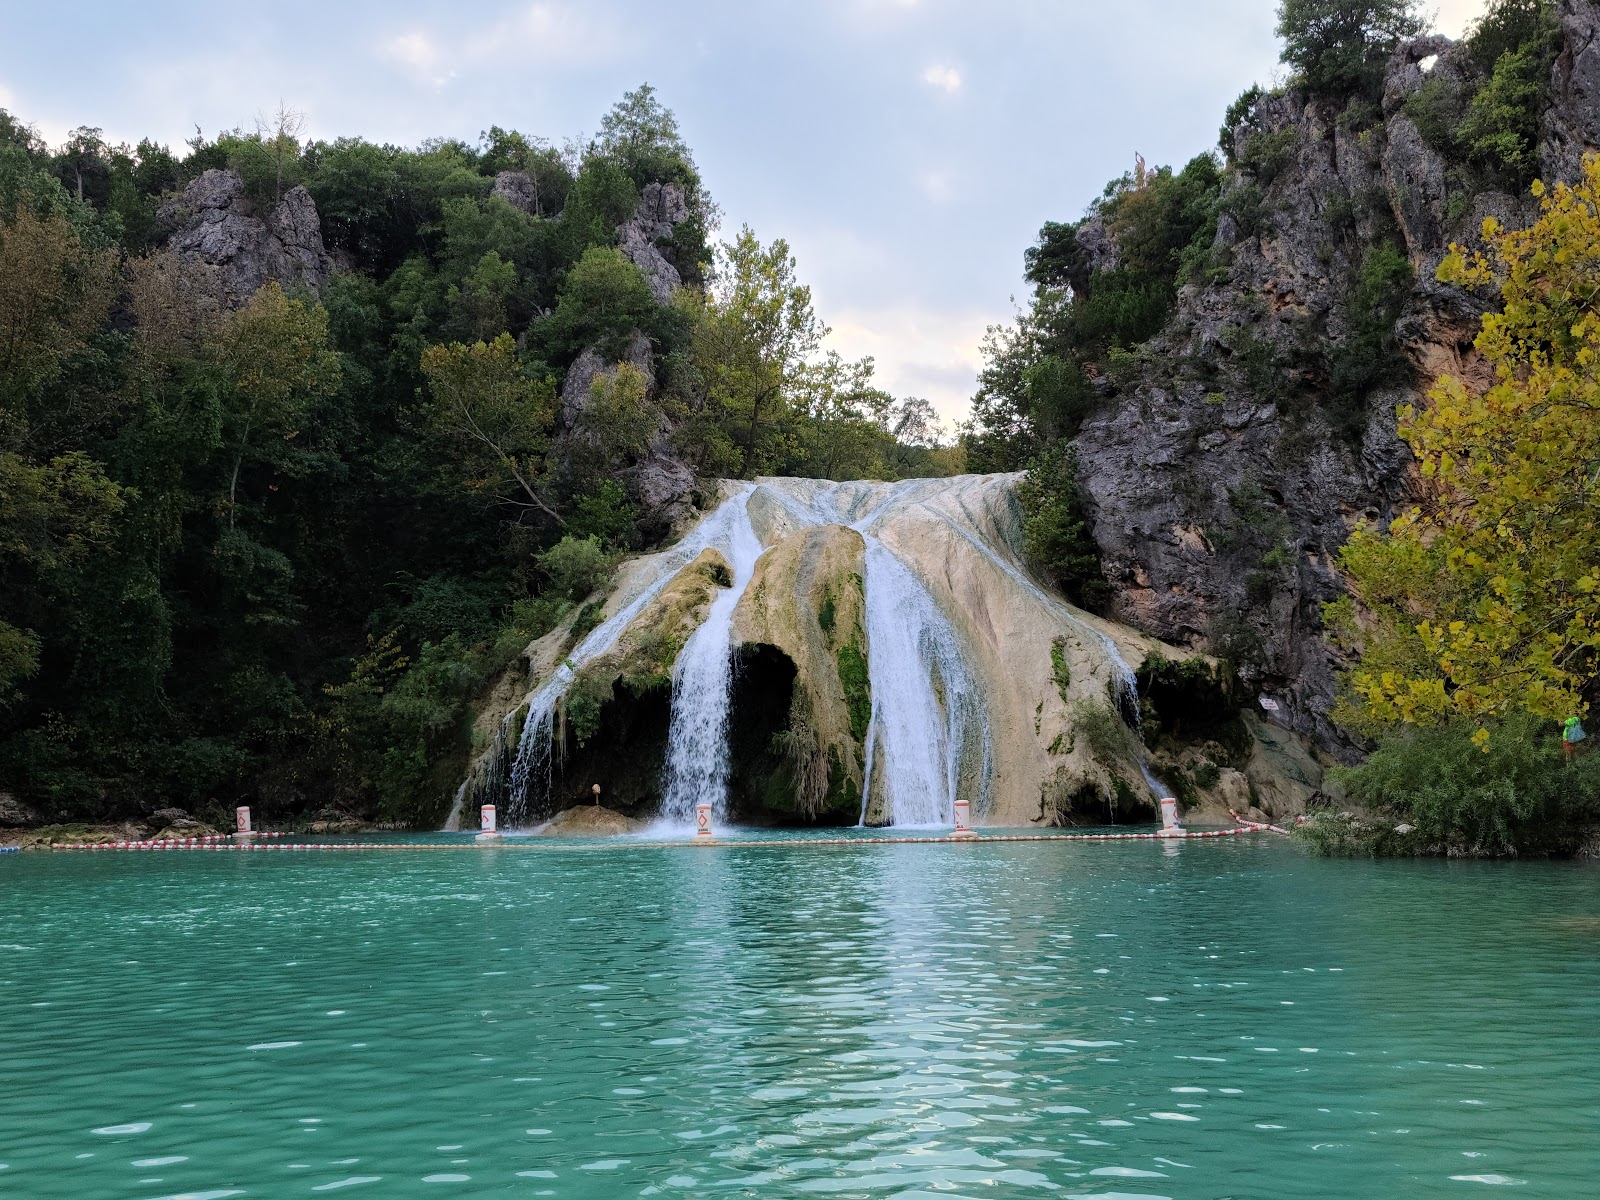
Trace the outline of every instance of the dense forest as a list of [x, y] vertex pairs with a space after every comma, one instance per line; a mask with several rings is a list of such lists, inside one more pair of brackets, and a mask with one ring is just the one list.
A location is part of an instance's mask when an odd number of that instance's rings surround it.
[[672, 523], [713, 497], [705, 481], [767, 473], [880, 478], [947, 473], [958, 464], [924, 400], [895, 400], [872, 384], [872, 366], [819, 351], [825, 330], [784, 242], [761, 243], [748, 228], [717, 244], [718, 214], [671, 114], [645, 85], [606, 113], [591, 143], [564, 146], [494, 127], [474, 145], [444, 138], [410, 149], [351, 139], [304, 142], [293, 111], [186, 147], [112, 145], [88, 127], [52, 149], [18, 118], [0, 110], [0, 793], [43, 819], [112, 819], [171, 804], [209, 815], [252, 801], [277, 818], [325, 811], [399, 822], [434, 819], [464, 762], [472, 702], [526, 645], [603, 587], [619, 556], [672, 536]]

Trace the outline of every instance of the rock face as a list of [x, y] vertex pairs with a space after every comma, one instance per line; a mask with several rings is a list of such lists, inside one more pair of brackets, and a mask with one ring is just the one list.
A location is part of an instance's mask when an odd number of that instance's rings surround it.
[[[677, 456], [670, 439], [672, 428], [664, 418], [645, 457], [615, 472], [615, 479], [626, 487], [641, 516], [641, 533], [651, 541], [663, 536], [693, 512], [694, 474]], [[569, 369], [561, 389], [561, 439], [583, 438], [583, 417], [593, 385], [599, 377], [626, 362], [643, 375], [652, 396], [656, 386], [650, 341], [642, 333], [634, 332], [619, 358], [610, 362], [594, 348], [585, 349]]]
[[[1322, 635], [1321, 607], [1343, 592], [1334, 557], [1357, 521], [1386, 524], [1412, 493], [1412, 458], [1396, 433], [1395, 405], [1418, 402], [1442, 372], [1482, 383], [1484, 374], [1471, 344], [1488, 298], [1437, 283], [1434, 275], [1451, 241], [1473, 245], [1485, 215], [1513, 225], [1532, 219], [1532, 202], [1501, 193], [1449, 197], [1446, 164], [1425, 141], [1404, 105], [1429, 77], [1454, 88], [1474, 70], [1463, 49], [1442, 38], [1421, 38], [1401, 46], [1388, 66], [1381, 124], [1353, 133], [1334, 108], [1292, 90], [1260, 99], [1253, 119], [1234, 131], [1236, 166], [1225, 184], [1215, 254], [1227, 278], [1183, 288], [1173, 322], [1140, 353], [1132, 375], [1095, 381], [1110, 401], [1078, 435], [1081, 477], [1118, 620], [1180, 645], [1231, 655], [1271, 721], [1311, 737], [1336, 756], [1351, 762], [1360, 750], [1328, 717], [1342, 660]], [[1352, 299], [1367, 249], [1397, 232], [1415, 276], [1395, 329], [1415, 370], [1413, 384], [1378, 388], [1340, 427], [1306, 395], [1329, 388], [1328, 347], [1339, 347], [1364, 317]], [[1564, 0], [1560, 10], [1568, 44], [1557, 64], [1539, 152], [1547, 180], [1574, 177], [1583, 151], [1600, 141], [1600, 11], [1592, 3]], [[1111, 262], [1104, 229], [1093, 220], [1078, 240]]]
[[274, 280], [284, 287], [304, 287], [317, 294], [326, 283], [333, 264], [324, 247], [315, 203], [302, 185], [290, 188], [272, 210], [261, 216], [246, 195], [242, 179], [234, 170], [210, 169], [191, 182], [180, 197], [162, 206], [157, 218], [173, 230], [167, 245], [180, 259], [212, 268], [225, 298], [234, 307], [242, 306], [267, 281]]
[[653, 182], [645, 186], [633, 217], [617, 228], [618, 247], [643, 273], [657, 299], [664, 303], [670, 300], [673, 290], [682, 285], [682, 275], [657, 245], [658, 240], [670, 239], [676, 226], [689, 218], [690, 214], [684, 189], [678, 184]]
[[502, 171], [496, 175], [491, 194], [504, 200], [513, 207], [529, 215], [538, 215], [538, 195], [536, 183], [528, 173], [517, 171]]
[[0, 792], [0, 827], [25, 827], [40, 823], [39, 814], [24, 804], [13, 794], [6, 792]]

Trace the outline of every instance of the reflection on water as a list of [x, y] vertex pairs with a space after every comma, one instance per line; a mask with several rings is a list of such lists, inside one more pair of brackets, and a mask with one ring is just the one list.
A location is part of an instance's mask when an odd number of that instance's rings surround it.
[[558, 854], [506, 851], [305, 856], [14, 856], [0, 866], [0, 1002], [7, 1028], [0, 1068], [0, 1194], [31, 1197], [528, 1196], [1143, 1197], [1434, 1196], [1516, 1184], [1527, 1198], [1591, 1196], [1600, 1105], [1599, 875], [1567, 865], [1358, 864], [1306, 861], [1291, 846], [1220, 842], [1168, 848], [1153, 844], [647, 849]]

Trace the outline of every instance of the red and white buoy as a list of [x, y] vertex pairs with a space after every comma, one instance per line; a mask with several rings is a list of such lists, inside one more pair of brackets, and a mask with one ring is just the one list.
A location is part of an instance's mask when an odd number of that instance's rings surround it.
[[953, 803], [954, 829], [951, 836], [956, 838], [969, 839], [977, 836], [971, 825], [970, 814], [970, 801], [965, 798], [956, 798]]
[[708, 802], [696, 803], [696, 839], [713, 839], [712, 816], [712, 805]]
[[1168, 797], [1159, 800], [1162, 822], [1162, 828], [1158, 836], [1168, 837], [1183, 836], [1184, 831], [1177, 814], [1177, 799]]
[[499, 840], [500, 836], [497, 830], [497, 819], [496, 806], [492, 804], [485, 804], [480, 807], [480, 823], [481, 831], [477, 836], [478, 841], [494, 841]]
[[247, 843], [252, 841], [259, 835], [252, 830], [251, 817], [251, 812], [248, 806], [241, 805], [236, 807], [236, 832], [231, 836], [231, 840], [237, 843]]

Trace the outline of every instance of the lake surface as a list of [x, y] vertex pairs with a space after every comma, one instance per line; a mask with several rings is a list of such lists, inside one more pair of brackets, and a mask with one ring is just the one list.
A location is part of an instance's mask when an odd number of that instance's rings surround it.
[[1166, 847], [1155, 843], [655, 849], [8, 855], [0, 858], [0, 1195], [32, 1198], [415, 1197], [1100, 1197], [1468, 1197], [1510, 1186], [1520, 1198], [1600, 1195], [1600, 869], [1571, 864], [1355, 863], [1310, 860], [1284, 841], [1256, 837]]

